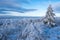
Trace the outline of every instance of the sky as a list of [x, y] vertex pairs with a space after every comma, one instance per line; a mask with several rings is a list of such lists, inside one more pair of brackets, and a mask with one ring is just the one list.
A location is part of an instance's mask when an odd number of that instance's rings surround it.
[[47, 9], [50, 3], [52, 6], [52, 10], [53, 8], [55, 15], [56, 13], [56, 16], [60, 17], [60, 0], [0, 0], [0, 15], [4, 15], [8, 16], [6, 15], [13, 16], [45, 16]]

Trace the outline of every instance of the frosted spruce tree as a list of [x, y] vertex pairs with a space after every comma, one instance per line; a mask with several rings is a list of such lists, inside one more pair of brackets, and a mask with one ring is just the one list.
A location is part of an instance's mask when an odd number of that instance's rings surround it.
[[43, 24], [46, 24], [51, 27], [55, 26], [56, 25], [55, 20], [55, 16], [54, 18], [55, 14], [54, 15], [53, 10], [51, 6], [52, 5], [49, 5], [48, 10], [47, 10], [45, 18], [43, 22], [45, 23]]

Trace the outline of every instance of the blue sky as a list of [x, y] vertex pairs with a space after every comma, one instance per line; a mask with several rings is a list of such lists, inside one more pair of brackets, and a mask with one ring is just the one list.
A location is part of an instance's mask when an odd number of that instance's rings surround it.
[[4, 15], [17, 16], [44, 16], [46, 12], [49, 5], [50, 4], [51, 4], [55, 14], [57, 15], [55, 16], [60, 16], [60, 0], [0, 0], [0, 15]]

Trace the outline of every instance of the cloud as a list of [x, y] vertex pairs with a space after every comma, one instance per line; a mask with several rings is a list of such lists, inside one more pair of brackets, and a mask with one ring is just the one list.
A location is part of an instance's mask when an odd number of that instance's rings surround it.
[[31, 9], [19, 8], [2, 8], [1, 10], [0, 8], [0, 13], [3, 13], [4, 15], [4, 11], [9, 11], [18, 12], [22, 13], [31, 11], [35, 11], [37, 9]]
[[[46, 14], [43, 14], [45, 12], [41, 12], [43, 13], [41, 14], [39, 10], [31, 12], [25, 12], [23, 13], [10, 11], [3, 11], [7, 14], [4, 15], [15, 16], [29, 16], [33, 17], [36, 16], [34, 17], [44, 16]], [[0, 14], [0, 16], [5, 16], [2, 14]], [[39, 11], [39, 12], [38, 13], [38, 11]], [[8, 15], [8, 13], [9, 13], [9, 14]]]
[[53, 5], [54, 12], [59, 13], [60, 13], [60, 2], [58, 2]]
[[[36, 9], [27, 9], [27, 8], [23, 8], [22, 5], [24, 5], [26, 3], [27, 4], [29, 3], [29, 0], [0, 0], [0, 15], [2, 13], [4, 14], [5, 12], [4, 11], [15, 11], [15, 12], [20, 12], [20, 13], [29, 12], [29, 11], [35, 11]], [[24, 4], [23, 4], [24, 3]]]

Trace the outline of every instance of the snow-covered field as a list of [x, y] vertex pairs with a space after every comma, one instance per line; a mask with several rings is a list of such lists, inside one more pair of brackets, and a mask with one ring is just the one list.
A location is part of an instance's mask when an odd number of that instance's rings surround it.
[[53, 27], [49, 27], [42, 23], [44, 22], [41, 21], [42, 17], [0, 17], [0, 40], [60, 40], [60, 18], [56, 18], [56, 22], [57, 26]]

